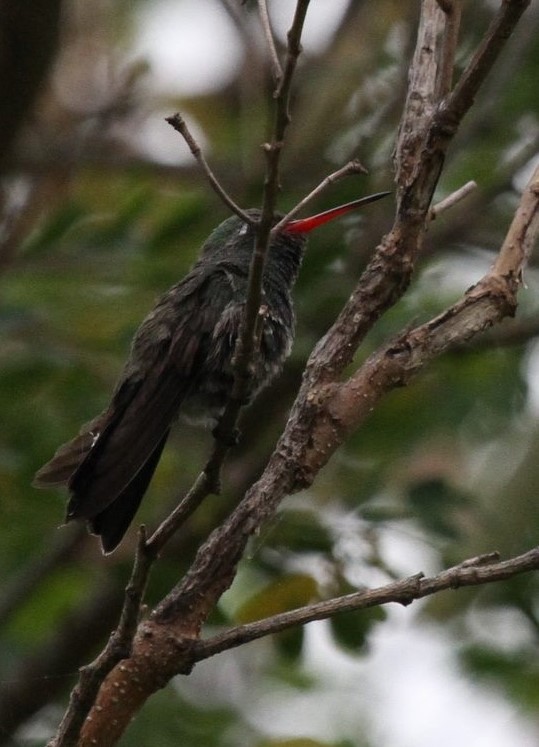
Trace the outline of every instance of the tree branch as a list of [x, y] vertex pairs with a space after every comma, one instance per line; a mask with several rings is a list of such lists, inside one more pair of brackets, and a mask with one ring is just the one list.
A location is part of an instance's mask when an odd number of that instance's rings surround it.
[[279, 85], [280, 81], [282, 80], [283, 74], [276, 48], [267, 6], [266, 0], [258, 0], [258, 6], [261, 23], [269, 54], [273, 78], [276, 85]]
[[176, 131], [182, 135], [192, 154], [205, 174], [211, 186], [216, 193], [227, 206], [234, 213], [249, 225], [253, 224], [253, 219], [238, 206], [222, 186], [213, 173], [206, 160], [198, 143], [190, 131], [183, 117], [178, 113], [165, 118], [165, 121], [173, 127]]
[[455, 61], [462, 11], [462, 0], [438, 0], [439, 5], [447, 16], [443, 40], [440, 70], [438, 78], [438, 94], [440, 99], [446, 96], [452, 89]]
[[535, 548], [523, 554], [504, 561], [499, 561], [497, 552], [469, 559], [432, 577], [425, 577], [421, 572], [405, 579], [390, 583], [384, 586], [354, 593], [313, 604], [273, 616], [259, 621], [239, 626], [195, 644], [195, 659], [199, 661], [254, 640], [318, 620], [328, 619], [339, 613], [356, 611], [390, 603], [396, 603], [407, 606], [412, 602], [448, 589], [456, 589], [467, 586], [477, 586], [502, 581], [533, 570], [539, 570], [539, 548]]
[[[280, 188], [279, 171], [280, 159], [286, 131], [290, 122], [289, 105], [291, 87], [298, 57], [301, 51], [300, 40], [307, 11], [310, 0], [297, 0], [293, 21], [288, 34], [288, 45], [284, 73], [274, 95], [275, 101], [275, 120], [271, 142], [262, 145], [266, 158], [266, 173], [261, 211], [256, 233], [255, 247], [251, 257], [244, 314], [237, 341], [234, 356], [234, 382], [228, 402], [220, 419], [217, 438], [223, 445], [224, 454], [228, 451], [231, 435], [235, 427], [239, 413], [248, 392], [251, 362], [257, 353], [257, 339], [256, 330], [260, 321], [263, 274], [270, 238], [270, 234], [274, 219], [277, 195]], [[206, 470], [206, 475], [214, 474]]]
[[481, 86], [490, 72], [500, 53], [524, 12], [530, 4], [530, 0], [502, 0], [499, 11], [491, 23], [482, 41], [463, 72], [453, 92], [439, 113], [439, 126], [452, 128], [454, 122], [460, 121], [472, 105]]
[[439, 202], [430, 209], [429, 216], [431, 220], [435, 219], [441, 214], [455, 205], [467, 197], [471, 193], [477, 189], [477, 183], [474, 181], [468, 181], [468, 182]]

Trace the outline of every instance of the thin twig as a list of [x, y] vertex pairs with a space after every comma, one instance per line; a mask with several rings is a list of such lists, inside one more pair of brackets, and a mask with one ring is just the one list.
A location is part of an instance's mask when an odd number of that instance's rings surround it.
[[434, 220], [442, 213], [451, 208], [459, 202], [466, 198], [469, 194], [477, 189], [477, 184], [475, 181], [471, 180], [436, 204], [430, 209], [429, 214], [430, 220]]
[[252, 226], [254, 220], [238, 206], [222, 186], [214, 175], [205, 158], [199, 145], [189, 129], [183, 117], [178, 113], [165, 118], [165, 119], [175, 130], [181, 134], [194, 157], [207, 177], [208, 180], [213, 189], [228, 207], [245, 222]]
[[195, 659], [199, 661], [254, 640], [318, 620], [328, 619], [339, 613], [356, 611], [392, 603], [396, 603], [407, 606], [416, 600], [450, 589], [488, 584], [511, 578], [522, 573], [539, 570], [539, 548], [535, 548], [519, 556], [503, 561], [498, 561], [498, 553], [491, 553], [469, 559], [432, 577], [425, 577], [421, 572], [409, 577], [377, 588], [354, 593], [302, 607], [288, 612], [281, 613], [259, 621], [235, 627], [221, 634], [195, 644]]
[[[155, 557], [164, 545], [208, 495], [219, 490], [219, 472], [232, 443], [231, 437], [249, 385], [251, 360], [255, 354], [256, 336], [255, 331], [259, 316], [263, 265], [270, 235], [268, 226], [262, 236], [260, 226], [249, 274], [245, 315], [235, 354], [235, 378], [232, 392], [219, 422], [212, 452], [204, 469], [199, 475], [192, 487], [176, 508], [162, 523], [147, 542], [146, 551]], [[282, 143], [289, 117], [282, 114], [288, 111], [288, 99], [294, 67], [287, 66], [288, 76], [285, 86], [281, 86], [276, 104], [277, 112], [274, 142]], [[272, 149], [275, 158], [270, 161], [262, 212], [272, 218], [278, 184], [277, 177], [281, 147]], [[296, 13], [294, 33], [289, 34], [289, 42], [293, 47], [293, 59], [299, 44], [304, 18]], [[170, 123], [185, 136], [191, 137], [192, 142], [190, 146], [197, 160], [200, 149], [177, 114]], [[304, 0], [303, 4], [305, 13], [309, 2]], [[360, 165], [354, 165], [353, 170], [358, 170]], [[352, 169], [348, 164], [345, 169]]]
[[[209, 470], [207, 465], [205, 470], [200, 473], [192, 486], [172, 512], [165, 518], [152, 535], [147, 542], [146, 551], [156, 558], [162, 548], [168, 541], [187, 520], [203, 501], [214, 489], [208, 477]], [[218, 470], [224, 460], [226, 453], [222, 448], [220, 440], [214, 440], [213, 451], [209, 461], [214, 465], [214, 469]]]
[[293, 21], [287, 36], [288, 45], [284, 71], [280, 85], [274, 94], [274, 98], [279, 98], [288, 101], [288, 96], [298, 57], [301, 53], [301, 38], [305, 19], [310, 0], [297, 0]]
[[320, 183], [277, 223], [271, 230], [271, 235], [275, 235], [281, 231], [284, 225], [290, 221], [295, 215], [316, 197], [317, 197], [331, 185], [343, 178], [355, 174], [367, 174], [368, 172], [358, 159], [353, 159], [341, 168], [325, 177]]
[[462, 13], [462, 0], [438, 0], [438, 3], [446, 15], [446, 21], [442, 46], [440, 68], [438, 78], [438, 96], [439, 100], [443, 99], [452, 89], [456, 54]]
[[263, 146], [266, 157], [266, 171], [261, 212], [256, 234], [255, 245], [250, 264], [244, 316], [236, 345], [234, 357], [234, 383], [230, 397], [219, 423], [218, 430], [222, 440], [227, 441], [227, 435], [232, 433], [242, 404], [248, 391], [250, 379], [250, 367], [255, 353], [256, 340], [255, 331], [257, 325], [262, 295], [263, 272], [270, 239], [270, 233], [273, 222], [277, 195], [279, 188], [279, 165], [285, 134], [290, 121], [289, 108], [289, 100], [292, 81], [301, 47], [300, 41], [309, 0], [298, 0], [292, 25], [288, 34], [288, 43], [285, 68], [283, 76], [275, 94], [275, 122], [272, 140]]
[[271, 68], [274, 81], [277, 86], [282, 79], [283, 73], [278, 56], [270, 21], [266, 0], [258, 0], [258, 4], [260, 19], [269, 53]]
[[444, 127], [446, 123], [450, 126], [455, 120], [460, 121], [472, 105], [479, 90], [524, 12], [532, 0], [504, 0], [476, 51], [466, 66], [447, 103], [440, 112], [440, 125]]

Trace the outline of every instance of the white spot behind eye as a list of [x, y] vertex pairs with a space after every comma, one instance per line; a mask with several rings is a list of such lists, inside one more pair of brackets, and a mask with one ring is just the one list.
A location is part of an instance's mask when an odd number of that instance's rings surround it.
[[239, 231], [239, 236], [240, 236], [244, 235], [247, 231], [248, 230], [248, 226], [245, 222], [245, 224], [243, 224]]

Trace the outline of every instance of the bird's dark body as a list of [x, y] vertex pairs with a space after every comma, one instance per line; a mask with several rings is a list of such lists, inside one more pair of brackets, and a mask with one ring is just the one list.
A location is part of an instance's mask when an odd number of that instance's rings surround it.
[[[109, 553], [120, 542], [136, 511], [156, 467], [171, 426], [178, 415], [210, 424], [216, 423], [229, 397], [234, 377], [232, 360], [245, 304], [249, 267], [254, 245], [254, 229], [235, 216], [220, 225], [203, 245], [200, 257], [189, 273], [160, 298], [135, 335], [129, 356], [107, 409], [83, 428], [77, 437], [59, 448], [54, 457], [37, 473], [35, 483], [39, 487], [67, 484], [70, 494], [66, 519], [86, 519], [94, 533], [100, 535], [104, 550]], [[305, 235], [283, 232], [277, 236], [268, 250], [262, 285], [263, 325], [251, 382], [251, 397], [280, 371], [291, 347], [294, 331], [294, 314], [290, 292], [297, 276], [306, 240]], [[257, 217], [257, 211], [249, 211], [252, 217]]]

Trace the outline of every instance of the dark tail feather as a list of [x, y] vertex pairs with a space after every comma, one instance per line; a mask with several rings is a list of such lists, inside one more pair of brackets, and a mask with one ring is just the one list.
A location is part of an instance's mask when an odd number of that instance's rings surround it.
[[67, 509], [67, 520], [76, 519], [90, 520], [102, 513], [126, 491], [153, 456], [167, 434], [187, 391], [187, 386], [172, 366], [164, 366], [150, 372], [143, 382], [125, 382], [115, 397], [113, 404], [113, 412], [96, 443], [70, 479], [68, 484], [71, 494]]
[[112, 503], [88, 522], [92, 533], [100, 536], [104, 554], [111, 553], [122, 540], [137, 511], [151, 479], [154, 473], [169, 433], [168, 430], [149, 458], [133, 479]]

